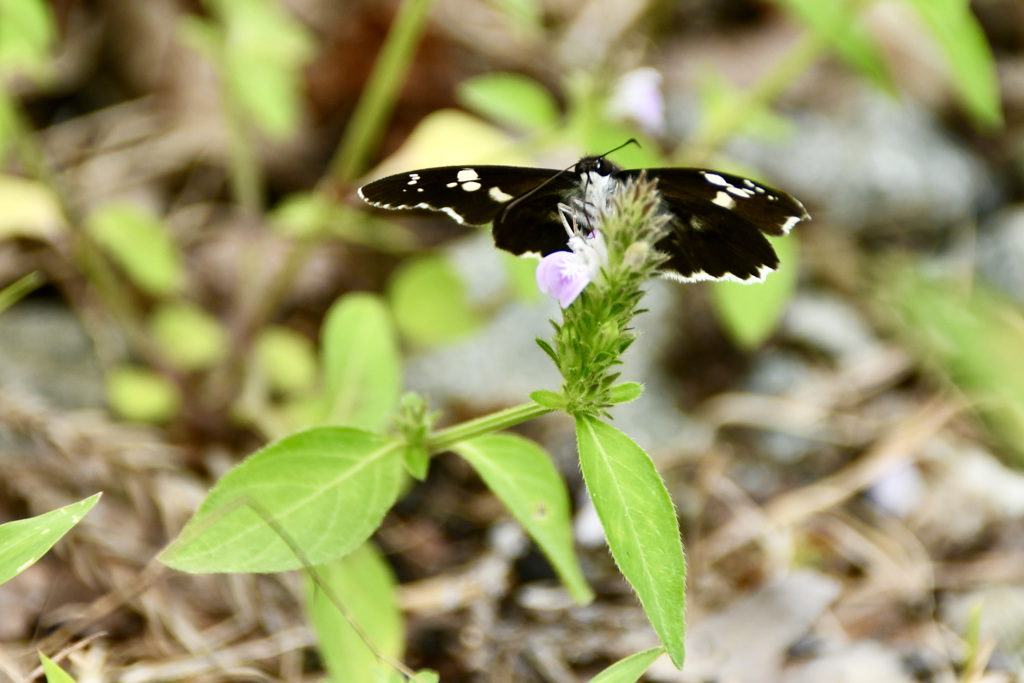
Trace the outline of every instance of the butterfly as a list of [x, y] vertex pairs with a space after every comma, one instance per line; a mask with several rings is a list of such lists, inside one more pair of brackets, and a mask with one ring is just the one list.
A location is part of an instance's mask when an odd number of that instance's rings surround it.
[[517, 255], [546, 255], [559, 251], [569, 251], [570, 231], [565, 212], [584, 206], [583, 217], [592, 215], [585, 207], [605, 202], [617, 185], [644, 173], [656, 182], [662, 204], [673, 216], [666, 235], [655, 246], [669, 257], [659, 268], [661, 275], [681, 281], [715, 280], [760, 281], [777, 268], [780, 260], [766, 236], [785, 236], [795, 225], [811, 217], [800, 202], [786, 193], [739, 176], [699, 168], [665, 168], [624, 170], [602, 155], [585, 157], [566, 170], [494, 165], [432, 167], [393, 175], [369, 183], [359, 188], [359, 196], [372, 207], [393, 210], [426, 210], [444, 213], [462, 225], [493, 224], [492, 233], [496, 246]]

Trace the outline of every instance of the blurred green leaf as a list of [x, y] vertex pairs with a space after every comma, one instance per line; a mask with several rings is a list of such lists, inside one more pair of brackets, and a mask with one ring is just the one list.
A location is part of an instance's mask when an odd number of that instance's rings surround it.
[[398, 327], [409, 340], [420, 345], [439, 345], [462, 337], [477, 329], [480, 323], [478, 315], [471, 306], [462, 280], [448, 261], [441, 256], [428, 255], [407, 260], [393, 275], [389, 287], [388, 294]]
[[619, 661], [609, 667], [592, 679], [589, 683], [636, 683], [653, 662], [666, 651], [662, 646], [634, 654]]
[[709, 67], [701, 70], [698, 80], [698, 94], [702, 110], [702, 119], [711, 125], [724, 116], [731, 116], [735, 108], [740, 108], [741, 115], [735, 128], [729, 132], [734, 135], [741, 133], [757, 138], [768, 140], [776, 140], [784, 138], [793, 132], [794, 126], [789, 120], [773, 111], [768, 103], [755, 98], [751, 98], [749, 93], [740, 89], [726, 80], [715, 70]]
[[594, 596], [582, 573], [574, 550], [569, 497], [565, 484], [547, 453], [538, 445], [524, 438], [509, 434], [493, 434], [458, 443], [452, 449], [470, 463], [488, 487], [504, 504], [542, 550], [575, 600], [581, 604], [590, 603]]
[[972, 12], [968, 0], [906, 0], [922, 17], [947, 57], [954, 85], [976, 123], [991, 128], [1002, 124], [1002, 113], [998, 79], [995, 62], [983, 29]]
[[157, 558], [171, 568], [191, 573], [240, 572], [281, 572], [333, 561], [356, 549], [376, 530], [398, 496], [403, 477], [404, 442], [348, 427], [320, 427], [293, 434], [269, 445], [246, 458], [219, 480], [179, 536]]
[[0, 584], [4, 583], [33, 565], [59, 540], [89, 512], [102, 495], [98, 493], [80, 501], [28, 519], [13, 521], [0, 525]]
[[270, 0], [207, 0], [225, 28], [224, 65], [229, 86], [237, 100], [270, 136], [281, 137], [291, 135], [296, 131], [300, 122], [304, 84], [302, 69], [315, 53], [315, 41], [312, 33], [281, 4]]
[[211, 368], [226, 358], [230, 350], [228, 334], [219, 321], [203, 309], [188, 302], [179, 301], [160, 305], [154, 310], [150, 320], [150, 329], [164, 358], [178, 369], [193, 371]]
[[0, 86], [0, 164], [3, 163], [8, 149], [11, 145], [18, 132], [16, 104], [12, 98]]
[[597, 512], [613, 557], [622, 573], [636, 592], [647, 616], [677, 668], [682, 668], [685, 652], [685, 563], [674, 506], [662, 480], [649, 456], [624, 433], [594, 417], [576, 416], [576, 427], [581, 467], [589, 494]]
[[112, 410], [126, 420], [156, 424], [162, 423], [173, 417], [180, 410], [181, 398], [178, 387], [162, 375], [144, 368], [122, 366], [112, 369], [107, 375], [107, 400]]
[[536, 281], [536, 270], [539, 262], [536, 258], [524, 257], [518, 257], [504, 251], [500, 251], [499, 255], [505, 266], [505, 271], [512, 291], [516, 298], [525, 301], [539, 301], [542, 296]]
[[23, 72], [36, 77], [42, 76], [53, 69], [53, 62], [50, 52], [56, 42], [57, 32], [52, 16], [50, 3], [40, 0], [0, 0], [0, 88], [5, 77], [14, 73]]
[[891, 92], [895, 90], [890, 74], [877, 44], [865, 29], [861, 20], [861, 13], [866, 3], [855, 0], [830, 0], [826, 3], [819, 0], [772, 0], [777, 4], [787, 9], [802, 21], [825, 45], [833, 50], [845, 61], [860, 72], [877, 86]]
[[955, 283], [928, 281], [908, 266], [893, 270], [877, 296], [885, 306], [890, 320], [906, 341], [909, 349], [937, 376], [953, 383], [968, 395], [979, 414], [1019, 467], [1024, 465], [1024, 365], [1021, 360], [1024, 349], [1024, 316], [1020, 309], [980, 284], [975, 284], [969, 294], [959, 291]]
[[544, 9], [538, 0], [488, 0], [490, 4], [503, 13], [511, 26], [511, 30], [520, 32], [528, 36], [540, 36], [544, 29]]
[[87, 217], [86, 228], [91, 237], [100, 245], [141, 289], [155, 296], [168, 296], [179, 289], [184, 279], [182, 257], [167, 228], [158, 217], [132, 204], [124, 203], [109, 203], [98, 209]]
[[391, 253], [404, 253], [416, 248], [416, 239], [412, 232], [390, 221], [371, 218], [364, 209], [339, 204], [321, 192], [292, 194], [281, 201], [271, 214], [271, 223], [282, 235], [302, 239], [310, 239], [329, 235]]
[[798, 256], [798, 241], [792, 236], [781, 238], [770, 238], [780, 260], [779, 270], [769, 275], [764, 282], [748, 284], [726, 281], [713, 283], [711, 292], [714, 310], [723, 327], [737, 345], [748, 350], [755, 349], [763, 344], [774, 331], [795, 291], [799, 273]]
[[268, 0], [205, 0], [218, 23], [187, 16], [179, 23], [179, 31], [185, 43], [212, 61], [221, 71], [228, 90], [234, 100], [270, 137], [282, 138], [291, 135], [297, 130], [301, 120], [304, 82], [302, 69], [315, 54], [315, 41], [312, 33], [279, 3]]
[[465, 80], [457, 88], [456, 97], [460, 104], [482, 116], [504, 125], [522, 130], [535, 131], [553, 127], [558, 123], [560, 116], [558, 105], [551, 93], [540, 83], [523, 75], [512, 73], [489, 73]]
[[59, 200], [52, 190], [41, 183], [32, 180], [0, 174], [0, 240], [18, 237], [49, 241], [65, 230], [67, 225]]
[[[405, 679], [377, 654], [397, 661], [404, 653], [405, 630], [403, 618], [398, 602], [397, 583], [389, 565], [371, 542], [366, 542], [341, 559], [317, 567], [316, 576], [324, 585], [319, 585], [308, 575], [305, 597], [306, 609], [319, 644], [319, 652], [333, 681], [393, 681], [399, 683]], [[340, 602], [340, 607], [331, 600], [332, 595]], [[364, 637], [376, 648], [368, 647]], [[349, 619], [359, 626], [358, 632]]]
[[395, 411], [401, 389], [401, 368], [397, 340], [389, 311], [377, 296], [369, 294], [349, 294], [336, 302], [325, 317], [322, 333], [323, 368], [325, 391], [323, 421], [336, 424], [344, 424], [374, 430], [381, 430]]
[[74, 679], [68, 674], [57, 664], [40, 652], [39, 655], [43, 668], [47, 683], [75, 683]]
[[267, 379], [272, 390], [291, 395], [302, 393], [312, 388], [316, 380], [318, 365], [314, 346], [308, 338], [298, 332], [282, 326], [269, 326], [260, 331], [255, 343], [254, 352], [260, 368]]

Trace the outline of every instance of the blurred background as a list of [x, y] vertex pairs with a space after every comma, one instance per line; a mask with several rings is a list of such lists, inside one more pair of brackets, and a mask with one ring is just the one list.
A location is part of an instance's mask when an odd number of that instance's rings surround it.
[[[321, 326], [332, 305], [356, 291], [385, 303], [400, 340], [403, 388], [424, 394], [443, 426], [526, 401], [529, 391], [559, 388], [561, 378], [533, 338], [549, 336], [560, 309], [534, 291], [532, 262], [496, 252], [487, 231], [461, 227], [441, 216], [413, 217], [370, 212], [354, 193], [359, 184], [390, 173], [438, 165], [495, 163], [563, 168], [637, 138], [612, 158], [625, 167], [699, 166], [751, 176], [800, 198], [814, 217], [776, 244], [783, 266], [763, 284], [652, 282], [622, 376], [647, 388], [640, 401], [613, 409], [614, 423], [651, 453], [675, 500], [688, 559], [687, 660], [683, 672], [660, 660], [644, 676], [648, 681], [1017, 681], [1024, 669], [1024, 215], [1024, 5], [1016, 0], [434, 0], [0, 0], [0, 522], [28, 518], [102, 492], [100, 503], [48, 555], [0, 587], [0, 679], [36, 680], [41, 651], [81, 681], [324, 681], [325, 648], [303, 614], [301, 574], [186, 576], [153, 562], [222, 473], [267, 442], [319, 422], [346, 423], [347, 414], [323, 415]], [[548, 449], [572, 490], [577, 548], [598, 600], [579, 608], [559, 589], [550, 566], [471, 469], [454, 455], [437, 456], [425, 481], [411, 484], [374, 539], [398, 585], [407, 666], [438, 670], [443, 681], [581, 681], [658, 641], [609, 556], [579, 473], [572, 421], [555, 413], [519, 430]]]

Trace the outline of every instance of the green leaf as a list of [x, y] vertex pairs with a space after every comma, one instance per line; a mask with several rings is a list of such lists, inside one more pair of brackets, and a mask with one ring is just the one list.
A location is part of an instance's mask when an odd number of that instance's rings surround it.
[[53, 69], [53, 61], [49, 53], [56, 42], [57, 30], [52, 16], [50, 4], [41, 0], [0, 0], [0, 82], [6, 81], [5, 76], [20, 71], [24, 71], [33, 76], [41, 76]]
[[295, 133], [300, 122], [304, 84], [302, 68], [315, 54], [315, 43], [312, 32], [276, 2], [265, 0], [208, 0], [224, 29], [222, 49], [224, 75], [233, 98], [260, 126], [268, 135], [279, 138]]
[[511, 291], [518, 299], [529, 302], [540, 301], [542, 294], [538, 287], [536, 278], [537, 260], [529, 257], [518, 257], [506, 252], [502, 251], [498, 254], [505, 265], [505, 272]]
[[565, 406], [565, 400], [562, 394], [548, 390], [538, 390], [530, 393], [530, 398], [536, 403], [544, 407], [554, 410], [562, 410]]
[[15, 102], [12, 96], [0, 88], [0, 163], [4, 160], [8, 149], [12, 141], [17, 135], [21, 127], [18, 122], [18, 110], [19, 104]]
[[426, 479], [429, 469], [430, 456], [426, 449], [421, 445], [407, 447], [405, 457], [405, 466], [410, 475], [418, 481], [423, 481]]
[[884, 282], [878, 297], [888, 309], [889, 318], [906, 342], [911, 353], [939, 378], [952, 383], [969, 396], [970, 402], [1009, 455], [1015, 458], [1018, 465], [1024, 464], [1024, 364], [1020, 363], [1024, 341], [1024, 315], [1019, 308], [979, 283], [973, 285], [969, 294], [962, 293], [955, 283], [929, 281], [907, 267], [896, 271]]
[[882, 89], [894, 91], [894, 86], [880, 49], [874, 40], [864, 28], [860, 16], [864, 3], [847, 0], [832, 0], [825, 2], [818, 0], [773, 0], [777, 4], [786, 8], [800, 19], [824, 44], [832, 49], [845, 61]]
[[685, 606], [685, 561], [673, 504], [662, 480], [649, 456], [625, 434], [593, 417], [577, 416], [576, 423], [581, 467], [588, 490], [602, 524], [611, 553], [623, 574], [635, 590], [650, 621], [675, 665], [681, 669], [684, 660]]
[[[0, 174], [0, 240], [21, 237], [46, 241], [50, 241], [66, 230], [67, 224], [58, 198], [52, 190], [41, 183], [31, 180]], [[2, 145], [0, 145], [0, 157], [2, 157]]]
[[62, 668], [47, 657], [47, 656], [40, 652], [39, 654], [40, 658], [46, 678], [47, 683], [75, 683], [73, 677], [66, 673]]
[[159, 305], [154, 311], [149, 322], [152, 334], [164, 358], [176, 368], [187, 371], [203, 370], [215, 366], [226, 358], [230, 350], [230, 343], [227, 332], [217, 319], [198, 306], [182, 301]]
[[80, 501], [28, 519], [13, 521], [0, 525], [0, 584], [6, 582], [34, 564], [59, 540], [89, 512], [102, 495], [98, 493]]
[[503, 125], [528, 131], [550, 128], [558, 123], [560, 115], [558, 105], [551, 93], [540, 83], [521, 74], [509, 73], [490, 73], [468, 79], [459, 85], [456, 92], [456, 98], [459, 103], [485, 118], [489, 118]]
[[469, 303], [464, 283], [447, 260], [440, 256], [428, 255], [406, 261], [392, 276], [388, 293], [397, 325], [404, 335], [419, 345], [440, 345], [465, 336], [479, 327], [479, 317]]
[[322, 345], [325, 393], [324, 422], [356, 426], [373, 431], [382, 429], [395, 410], [401, 389], [401, 368], [397, 340], [388, 310], [379, 297], [369, 294], [351, 294], [337, 301], [328, 312], [322, 329]]
[[89, 234], [114, 260], [141, 289], [155, 296], [165, 296], [176, 292], [183, 282], [184, 274], [181, 255], [168, 230], [158, 217], [132, 204], [118, 202], [107, 204], [93, 212], [87, 219], [86, 228]]
[[733, 135], [742, 133], [751, 137], [769, 140], [783, 139], [794, 131], [794, 124], [786, 118], [774, 111], [769, 103], [760, 99], [751, 97], [749, 92], [738, 87], [724, 77], [712, 67], [705, 67], [699, 72], [697, 84], [703, 124], [704, 128], [713, 127], [734, 116], [734, 110], [739, 113], [735, 126], [729, 133]]
[[711, 292], [715, 313], [723, 327], [737, 345], [748, 350], [756, 349], [764, 343], [776, 328], [796, 288], [799, 272], [797, 240], [791, 237], [770, 239], [780, 259], [780, 266], [778, 271], [769, 275], [764, 282], [749, 284], [725, 281], [713, 283]]
[[106, 391], [108, 403], [111, 409], [125, 419], [131, 421], [158, 424], [165, 422], [177, 414], [181, 404], [181, 396], [178, 387], [163, 375], [145, 368], [126, 366], [120, 366], [112, 369], [106, 376]]
[[991, 128], [1003, 124], [998, 79], [994, 59], [982, 28], [972, 12], [968, 0], [906, 0], [923, 18], [946, 55], [955, 87], [976, 123]]
[[609, 667], [592, 679], [589, 683], [636, 683], [652, 663], [666, 651], [662, 646], [634, 654], [619, 661]]
[[569, 499], [565, 485], [546, 452], [533, 442], [511, 434], [493, 434], [461, 442], [452, 449], [470, 463], [488, 487], [503, 503], [523, 526], [545, 554], [576, 601], [582, 604], [590, 602], [594, 594], [583, 577], [574, 551]]
[[638, 399], [643, 394], [643, 386], [635, 382], [625, 382], [611, 388], [609, 396], [610, 401], [615, 404], [627, 403]]
[[[378, 658], [378, 654], [392, 660], [400, 658], [404, 651], [405, 632], [403, 617], [398, 603], [397, 583], [390, 567], [373, 544], [368, 541], [340, 560], [316, 567], [315, 576], [308, 577], [305, 599], [306, 610], [319, 643], [319, 651], [328, 672], [334, 681], [374, 681], [381, 675], [386, 680], [402, 681], [401, 676], [384, 661]], [[374, 646], [371, 650], [364, 637]]]
[[305, 563], [322, 564], [337, 559], [360, 545], [375, 531], [397, 497], [402, 482], [404, 443], [348, 427], [321, 427], [293, 434], [256, 452], [222, 477], [175, 541], [157, 558], [171, 568], [194, 573], [231, 572], [277, 572], [301, 568]]
[[267, 380], [271, 389], [285, 394], [296, 395], [311, 389], [316, 381], [318, 366], [314, 346], [307, 337], [289, 328], [281, 326], [268, 326], [259, 333], [254, 346], [254, 352], [259, 368]]
[[560, 365], [558, 355], [550, 344], [545, 340], [539, 338], [535, 338], [535, 341], [538, 345], [551, 359], [558, 368]]
[[324, 192], [298, 192], [286, 197], [276, 205], [270, 215], [270, 223], [275, 230], [285, 236], [301, 240], [310, 240], [323, 236], [335, 236], [346, 241], [366, 245], [383, 252], [400, 254], [412, 251], [417, 248], [417, 240], [413, 232], [390, 221], [372, 217], [360, 208], [341, 205]]

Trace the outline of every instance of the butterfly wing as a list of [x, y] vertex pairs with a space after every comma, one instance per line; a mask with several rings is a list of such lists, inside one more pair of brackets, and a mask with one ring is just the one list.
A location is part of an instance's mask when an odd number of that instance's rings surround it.
[[507, 205], [555, 176], [559, 172], [549, 169], [486, 165], [482, 166], [454, 166], [431, 168], [392, 175], [372, 182], [358, 189], [360, 197], [370, 205], [378, 208], [396, 210], [425, 210], [443, 212], [460, 224], [483, 225], [495, 220]]
[[494, 220], [492, 234], [497, 247], [517, 255], [538, 255], [545, 256], [554, 252], [568, 250], [568, 233], [560, 215], [559, 205], [573, 206], [573, 198], [579, 195], [580, 181], [574, 173], [563, 172], [550, 178], [540, 186], [510, 202]]
[[[668, 234], [657, 246], [671, 257], [662, 267], [663, 274], [683, 281], [728, 279], [746, 282], [761, 280], [778, 266], [778, 257], [765, 235], [781, 236], [787, 234], [794, 225], [810, 217], [801, 203], [787, 194], [745, 178], [703, 169], [679, 168], [647, 169], [647, 176], [658, 180], [659, 193], [667, 209], [675, 216]], [[629, 170], [616, 173], [618, 179], [637, 176], [640, 170]]]

